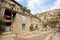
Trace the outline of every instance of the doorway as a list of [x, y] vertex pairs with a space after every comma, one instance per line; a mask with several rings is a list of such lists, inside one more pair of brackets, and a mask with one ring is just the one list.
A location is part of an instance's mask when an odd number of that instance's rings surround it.
[[6, 8], [4, 15], [4, 20], [6, 20], [5, 23], [6, 23], [5, 27], [5, 31], [11, 31], [11, 25], [16, 15], [16, 12], [12, 12], [11, 10], [7, 10]]
[[25, 29], [25, 24], [22, 24], [22, 31], [26, 30]]

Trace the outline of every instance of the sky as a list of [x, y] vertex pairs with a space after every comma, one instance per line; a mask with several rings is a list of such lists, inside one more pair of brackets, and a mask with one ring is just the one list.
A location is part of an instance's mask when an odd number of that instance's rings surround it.
[[51, 10], [60, 8], [60, 0], [14, 0], [16, 1], [20, 4], [26, 7], [31, 10], [31, 13], [34, 14], [43, 12]]

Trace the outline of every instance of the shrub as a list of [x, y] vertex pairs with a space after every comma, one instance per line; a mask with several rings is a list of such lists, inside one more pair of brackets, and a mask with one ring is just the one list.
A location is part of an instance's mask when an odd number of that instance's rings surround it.
[[36, 24], [35, 30], [38, 30], [38, 25]]
[[4, 27], [5, 23], [3, 20], [0, 20], [0, 33], [4, 31]]
[[30, 31], [33, 31], [34, 29], [33, 24], [31, 24], [30, 29]]

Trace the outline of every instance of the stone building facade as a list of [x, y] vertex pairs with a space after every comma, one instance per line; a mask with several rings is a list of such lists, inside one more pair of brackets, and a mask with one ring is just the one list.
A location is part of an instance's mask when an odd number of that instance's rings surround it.
[[30, 32], [30, 26], [32, 23], [34, 28], [35, 28], [37, 24], [38, 30], [41, 30], [40, 21], [40, 19], [36, 17], [35, 16], [25, 12], [23, 12], [23, 10], [19, 7], [23, 6], [21, 5], [14, 0], [8, 0], [10, 1], [6, 0], [1, 0], [0, 3], [1, 7], [0, 5], [0, 20], [4, 20], [6, 23], [5, 27], [5, 31], [8, 31], [6, 32], [11, 31], [14, 33], [17, 33]]

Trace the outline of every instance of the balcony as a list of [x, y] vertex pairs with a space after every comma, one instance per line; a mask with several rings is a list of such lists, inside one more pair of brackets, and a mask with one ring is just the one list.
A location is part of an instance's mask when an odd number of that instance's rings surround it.
[[[12, 14], [5, 14], [4, 17], [4, 21], [7, 22], [12, 22], [13, 20], [13, 16], [10, 15]], [[8, 13], [8, 12], [7, 11], [7, 13]]]
[[12, 23], [14, 21], [12, 20], [8, 20], [4, 19], [5, 23], [6, 22]]
[[13, 22], [13, 21], [15, 17], [16, 13], [12, 13], [11, 11], [6, 9], [4, 15], [4, 20], [5, 22], [9, 22], [9, 23]]

